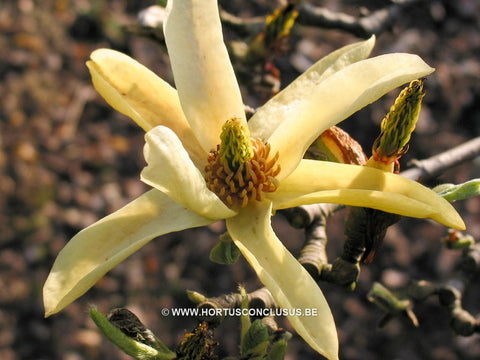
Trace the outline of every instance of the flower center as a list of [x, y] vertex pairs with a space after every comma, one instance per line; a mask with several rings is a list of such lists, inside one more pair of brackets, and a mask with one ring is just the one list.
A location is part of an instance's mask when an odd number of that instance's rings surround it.
[[266, 192], [274, 192], [278, 186], [278, 182], [275, 178], [280, 171], [280, 165], [276, 163], [278, 158], [278, 153], [269, 159], [270, 151], [270, 146], [259, 139], [251, 139], [247, 128], [239, 128], [243, 124], [237, 119], [231, 119], [222, 127], [221, 142], [216, 149], [209, 152], [208, 163], [205, 168], [205, 178], [209, 189], [218, 195], [227, 206], [233, 209], [237, 209], [247, 206], [248, 202], [253, 200], [262, 201]]

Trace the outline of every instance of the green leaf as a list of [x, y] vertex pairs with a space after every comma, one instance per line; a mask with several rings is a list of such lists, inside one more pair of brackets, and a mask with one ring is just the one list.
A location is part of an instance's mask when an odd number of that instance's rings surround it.
[[242, 355], [250, 355], [255, 356], [252, 358], [257, 358], [261, 359], [265, 354], [270, 343], [270, 338], [267, 325], [259, 319], [256, 319], [251, 325], [247, 332], [244, 336], [242, 340]]
[[437, 193], [448, 201], [451, 202], [467, 199], [474, 197], [480, 194], [480, 177], [457, 185], [451, 184], [443, 184], [439, 185], [433, 189]]
[[110, 322], [105, 316], [95, 309], [93, 307], [90, 311], [90, 316], [97, 326], [109, 340], [127, 354], [138, 360], [171, 360], [175, 358], [175, 354], [167, 349], [164, 351], [160, 351], [136, 340], [128, 336], [117, 327]]
[[287, 340], [282, 339], [274, 343], [267, 357], [267, 360], [283, 360], [286, 353], [287, 347]]
[[210, 260], [216, 263], [227, 265], [234, 264], [238, 259], [240, 255], [240, 252], [236, 245], [233, 242], [227, 232], [220, 237], [220, 242], [211, 250], [210, 255]]
[[240, 317], [241, 323], [241, 339], [240, 348], [243, 349], [244, 347], [244, 342], [247, 334], [251, 326], [251, 320], [249, 315], [243, 313], [243, 309], [248, 309], [249, 307], [249, 302], [247, 294], [245, 288], [241, 285], [240, 284], [239, 291], [242, 297], [241, 307], [242, 311], [241, 318]]

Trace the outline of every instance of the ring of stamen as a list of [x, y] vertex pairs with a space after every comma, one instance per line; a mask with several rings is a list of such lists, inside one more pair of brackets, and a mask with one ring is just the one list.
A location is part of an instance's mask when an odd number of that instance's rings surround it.
[[248, 202], [255, 200], [259, 201], [263, 200], [266, 192], [274, 192], [278, 186], [278, 181], [276, 177], [280, 171], [280, 165], [276, 163], [279, 155], [278, 152], [269, 160], [270, 150], [270, 145], [265, 143], [259, 139], [251, 139], [253, 150], [253, 155], [251, 159], [246, 161], [235, 171], [231, 170], [226, 162], [222, 161], [219, 151], [219, 145], [217, 145], [217, 149], [210, 152], [208, 158], [208, 164], [205, 168], [205, 177], [208, 188], [219, 196], [226, 205], [233, 209], [237, 209], [247, 206]]

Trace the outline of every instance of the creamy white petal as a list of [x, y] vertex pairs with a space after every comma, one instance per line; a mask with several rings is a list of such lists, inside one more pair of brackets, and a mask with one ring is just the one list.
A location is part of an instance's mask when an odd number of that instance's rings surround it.
[[45, 311], [46, 316], [57, 313], [88, 290], [113, 267], [138, 250], [152, 239], [160, 235], [189, 228], [202, 226], [212, 223], [212, 220], [200, 216], [188, 210], [157, 190], [151, 190], [119, 210], [83, 230], [70, 240], [58, 255], [44, 286], [43, 292]]
[[167, 8], [168, 14], [164, 29], [166, 42], [171, 61], [175, 82], [185, 115], [204, 150], [208, 152], [219, 143], [219, 137], [223, 124], [229, 119], [233, 117], [245, 120], [244, 108], [239, 88], [223, 39], [222, 30], [218, 10], [217, 0], [169, 0]]
[[287, 178], [282, 181], [277, 191], [267, 195], [273, 201], [275, 209], [295, 207], [302, 204], [323, 203], [334, 203], [372, 208], [402, 215], [420, 218], [430, 218], [448, 226], [459, 229], [465, 229], [463, 221], [452, 205], [447, 201], [430, 189], [416, 182], [398, 175], [369, 167], [311, 160], [302, 160], [296, 170]]
[[367, 58], [370, 54], [376, 41], [373, 35], [370, 39], [345, 46], [331, 53], [320, 60], [297, 78], [283, 90], [255, 112], [248, 122], [252, 136], [263, 139], [268, 139], [282, 122], [297, 116], [297, 108], [308, 97], [310, 93], [326, 79], [334, 73], [351, 64]]
[[280, 180], [288, 176], [298, 164], [309, 146], [323, 131], [339, 122], [398, 86], [410, 81], [427, 75], [434, 70], [425, 63], [417, 55], [403, 54], [388, 54], [354, 63], [336, 72], [311, 91], [305, 99], [297, 104], [294, 111], [290, 112], [291, 118], [282, 122], [269, 139], [273, 153], [279, 152], [279, 160], [282, 170], [278, 177]]
[[206, 183], [201, 171], [192, 162], [177, 136], [169, 129], [160, 125], [148, 132], [145, 137], [146, 143], [144, 150], [144, 155], [148, 165], [144, 169], [141, 174], [142, 181], [163, 192], [176, 201], [192, 211], [211, 219], [221, 219], [230, 217], [236, 214], [233, 210], [229, 209], [217, 196], [207, 188]]
[[183, 113], [176, 90], [147, 68], [128, 56], [117, 51], [106, 49], [97, 49], [91, 55], [91, 60], [87, 62], [95, 88], [113, 108], [129, 117], [146, 131], [158, 125], [166, 126], [173, 130], [182, 141], [190, 155], [196, 162], [205, 161], [207, 155], [198, 142]]
[[319, 316], [287, 316], [290, 322], [301, 337], [316, 351], [330, 359], [338, 359], [338, 340], [334, 320], [329, 307], [320, 288], [304, 268], [283, 245], [273, 232], [270, 221], [272, 208], [271, 203], [267, 202], [256, 202], [241, 210], [238, 216], [227, 219], [227, 228], [233, 240], [244, 256], [256, 272], [259, 278], [272, 294], [278, 306], [287, 309], [317, 309]]

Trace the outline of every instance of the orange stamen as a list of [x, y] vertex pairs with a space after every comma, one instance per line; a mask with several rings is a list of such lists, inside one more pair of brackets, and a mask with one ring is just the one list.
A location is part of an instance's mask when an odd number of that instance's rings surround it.
[[278, 186], [278, 182], [275, 178], [280, 171], [280, 167], [276, 162], [278, 158], [278, 152], [269, 160], [270, 150], [270, 145], [265, 143], [259, 139], [251, 139], [253, 150], [253, 157], [247, 161], [235, 171], [233, 171], [222, 163], [219, 151], [219, 146], [210, 152], [208, 158], [208, 164], [205, 168], [206, 174], [205, 176], [208, 188], [219, 196], [226, 205], [233, 209], [237, 209], [247, 206], [249, 201], [257, 200], [262, 201], [265, 197], [265, 192], [274, 192]]

